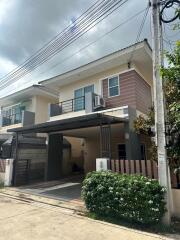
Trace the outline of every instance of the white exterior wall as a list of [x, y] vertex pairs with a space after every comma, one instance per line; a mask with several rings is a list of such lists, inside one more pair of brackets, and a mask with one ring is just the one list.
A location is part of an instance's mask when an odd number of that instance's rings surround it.
[[[94, 90], [97, 94], [101, 95], [102, 91], [101, 90], [101, 81], [106, 78], [117, 74], [120, 74], [127, 71], [131, 70], [133, 69], [128, 69], [127, 64], [125, 65], [121, 65], [117, 67], [113, 68], [109, 70], [105, 70], [95, 75], [92, 74], [92, 76], [75, 82], [67, 85], [64, 82], [64, 86], [60, 87], [59, 92], [60, 92], [60, 96], [59, 101], [60, 102], [72, 99], [74, 98], [74, 90], [76, 90], [86, 86], [94, 84]], [[151, 76], [145, 77], [145, 76], [136, 65], [133, 65], [133, 68], [147, 81], [150, 86], [152, 86], [152, 80]]]
[[173, 216], [180, 218], [180, 189], [172, 189], [173, 206]]
[[[35, 96], [30, 99], [26, 101], [23, 102], [23, 99], [22, 102], [24, 106], [25, 106], [27, 111], [34, 112], [35, 112], [35, 123], [42, 123], [47, 121], [49, 117], [48, 114], [48, 104], [52, 102], [52, 101], [50, 98], [41, 96]], [[3, 127], [0, 128], [0, 133], [6, 133], [8, 129], [16, 128], [21, 127], [22, 127], [22, 123], [18, 123], [20, 124], [15, 124]]]
[[74, 90], [90, 85], [94, 84], [94, 92], [100, 95], [101, 95], [101, 80], [109, 76], [128, 70], [127, 67], [127, 65], [121, 65], [121, 66], [114, 68], [113, 68], [110, 70], [101, 72], [101, 73], [94, 75], [88, 78], [78, 81], [75, 82], [68, 85], [65, 85], [60, 88], [60, 95], [59, 102], [64, 101], [75, 98], [74, 97]]
[[48, 115], [48, 104], [52, 102], [49, 98], [40, 96], [34, 96], [32, 100], [32, 112], [35, 112], [35, 122], [36, 124], [45, 122], [47, 121], [49, 116]]
[[19, 124], [15, 124], [3, 127], [0, 127], [0, 134], [7, 133], [8, 128], [9, 129], [14, 128], [22, 127], [22, 123], [17, 123]]
[[[64, 86], [60, 87], [59, 92], [59, 102], [61, 102], [69, 100], [74, 99], [74, 91], [81, 88], [94, 84], [94, 92], [99, 95], [102, 95], [102, 80], [103, 80], [111, 76], [123, 73], [129, 71], [133, 70], [132, 69], [128, 69], [127, 64], [125, 65], [121, 65], [117, 67], [113, 68], [109, 70], [103, 71], [100, 73], [93, 75], [93, 73], [91, 77], [89, 77], [66, 85], [64, 82]], [[80, 111], [66, 113], [56, 116], [50, 117], [50, 121], [52, 121], [64, 119], [81, 116], [85, 115], [85, 110]], [[143, 73], [142, 75], [139, 69], [139, 68], [134, 65], [133, 64], [133, 68], [152, 86], [152, 81], [151, 76], [145, 77]]]

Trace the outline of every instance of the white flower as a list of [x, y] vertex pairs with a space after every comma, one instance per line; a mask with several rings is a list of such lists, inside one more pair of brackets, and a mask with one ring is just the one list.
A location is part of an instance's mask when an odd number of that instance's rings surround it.
[[156, 208], [152, 208], [150, 209], [156, 212], [158, 212], [160, 210]]
[[121, 198], [120, 197], [120, 201], [123, 201], [125, 199]]
[[148, 203], [151, 204], [154, 202], [151, 200], [149, 200]]
[[146, 185], [149, 185], [150, 183], [151, 182], [146, 182]]

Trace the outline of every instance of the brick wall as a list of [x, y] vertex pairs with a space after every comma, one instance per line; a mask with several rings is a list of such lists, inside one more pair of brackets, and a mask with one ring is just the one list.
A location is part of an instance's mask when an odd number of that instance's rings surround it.
[[108, 108], [118, 107], [122, 106], [127, 105], [140, 111], [144, 113], [147, 113], [148, 109], [151, 105], [151, 88], [146, 81], [134, 70], [132, 70], [125, 73], [120, 74], [119, 77], [120, 95], [118, 96], [112, 97], [108, 97], [108, 79], [104, 79], [102, 82], [102, 88], [103, 96], [106, 100], [107, 109]]

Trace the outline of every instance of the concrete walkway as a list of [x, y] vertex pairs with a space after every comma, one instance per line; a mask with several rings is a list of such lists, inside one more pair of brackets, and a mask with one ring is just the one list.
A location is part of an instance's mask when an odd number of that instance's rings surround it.
[[[176, 238], [168, 238], [156, 235], [133, 230], [126, 228], [93, 220], [73, 214], [73, 210], [64, 209], [59, 207], [51, 206], [47, 204], [35, 202], [22, 201], [8, 197], [0, 193], [0, 240], [33, 240], [75, 240], [73, 239], [81, 240], [114, 240], [118, 239], [127, 240], [147, 240], [170, 239], [174, 239]], [[177, 235], [177, 239], [180, 239]]]

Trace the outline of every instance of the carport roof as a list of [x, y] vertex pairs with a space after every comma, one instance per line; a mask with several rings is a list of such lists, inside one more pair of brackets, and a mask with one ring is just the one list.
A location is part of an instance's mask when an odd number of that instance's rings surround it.
[[106, 115], [101, 113], [92, 113], [94, 114], [90, 114], [82, 116], [59, 120], [47, 122], [39, 124], [36, 124], [29, 126], [24, 127], [9, 129], [8, 132], [24, 133], [22, 134], [29, 133], [49, 133], [61, 131], [70, 130], [74, 129], [90, 127], [97, 126], [101, 124], [109, 124], [120, 123], [128, 121], [128, 119]]

